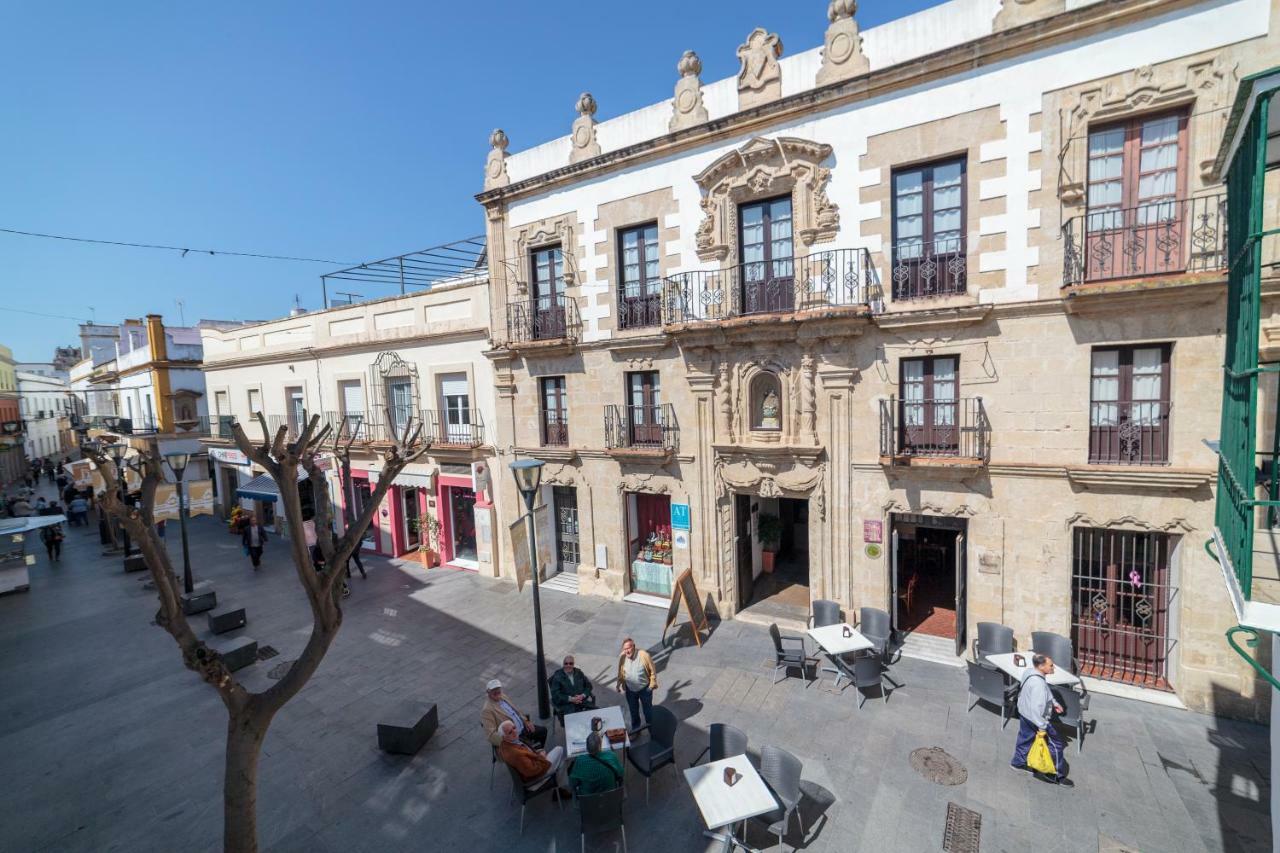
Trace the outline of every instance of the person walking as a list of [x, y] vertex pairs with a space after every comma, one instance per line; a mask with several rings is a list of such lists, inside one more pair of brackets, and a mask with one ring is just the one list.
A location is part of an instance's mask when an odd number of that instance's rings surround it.
[[268, 540], [267, 533], [260, 523], [257, 518], [252, 518], [244, 527], [242, 531], [242, 544], [246, 553], [250, 558], [255, 572], [259, 567], [265, 545]]
[[1029, 752], [1038, 735], [1043, 733], [1057, 772], [1051, 776], [1032, 771], [1037, 777], [1045, 781], [1070, 787], [1072, 783], [1065, 776], [1063, 758], [1063, 743], [1051, 723], [1053, 713], [1062, 713], [1063, 708], [1055, 701], [1046, 678], [1055, 672], [1055, 665], [1051, 658], [1042, 654], [1033, 654], [1032, 659], [1032, 668], [1023, 673], [1017, 705], [1020, 721], [1015, 750], [1011, 763], [1013, 769], [1030, 770], [1027, 764]]
[[60, 562], [60, 557], [61, 543], [63, 539], [63, 534], [60, 523], [41, 528], [41, 539], [45, 546], [48, 556], [49, 562]]
[[54, 463], [51, 459], [45, 459], [45, 469], [48, 481], [48, 482], [52, 484], [56, 482], [56, 471]]
[[640, 712], [643, 708], [644, 723], [649, 724], [652, 720], [652, 695], [657, 686], [656, 672], [651, 658], [647, 652], [638, 648], [632, 638], [626, 638], [623, 642], [617, 668], [617, 690], [624, 691], [630, 714], [632, 733], [641, 727]]
[[78, 493], [69, 501], [68, 508], [71, 524], [75, 526], [88, 526], [88, 501]]

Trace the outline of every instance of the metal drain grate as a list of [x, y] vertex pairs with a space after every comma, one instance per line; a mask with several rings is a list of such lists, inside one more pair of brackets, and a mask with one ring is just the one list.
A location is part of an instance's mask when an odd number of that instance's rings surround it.
[[284, 660], [271, 668], [267, 674], [269, 679], [278, 680], [284, 676], [295, 662], [292, 660]]
[[950, 801], [947, 806], [947, 813], [942, 848], [945, 853], [979, 853], [980, 848], [981, 814]]
[[967, 779], [967, 771], [961, 763], [939, 747], [915, 749], [910, 755], [911, 766], [924, 777], [938, 784], [951, 786], [963, 784]]
[[561, 614], [559, 620], [575, 624], [585, 624], [591, 618], [591, 614], [585, 611], [577, 609], [570, 609]]
[[257, 659], [260, 661], [264, 661], [278, 655], [278, 651], [269, 645], [263, 645], [258, 648], [257, 653]]

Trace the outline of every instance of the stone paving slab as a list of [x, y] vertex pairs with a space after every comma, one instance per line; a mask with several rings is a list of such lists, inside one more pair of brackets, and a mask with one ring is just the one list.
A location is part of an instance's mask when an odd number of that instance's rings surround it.
[[[981, 813], [983, 851], [1270, 851], [1266, 728], [1098, 695], [1090, 713], [1099, 721], [1081, 756], [1068, 749], [1075, 789], [1056, 789], [1007, 768], [1016, 728], [982, 705], [967, 713], [965, 671], [910, 659], [895, 664], [893, 677], [903, 685], [884, 702], [875, 695], [859, 710], [855, 690], [830, 691], [830, 675], [811, 687], [794, 675], [774, 685], [766, 628], [740, 623], [721, 624], [701, 650], [683, 640], [670, 652], [660, 646], [664, 611], [549, 591], [542, 593], [548, 660], [572, 650], [603, 701], [620, 702], [609, 683], [621, 640], [629, 635], [654, 652], [660, 668], [658, 700], [682, 718], [676, 752], [681, 770], [702, 749], [710, 722], [727, 721], [748, 732], [753, 755], [766, 743], [789, 749], [805, 763], [804, 836], [794, 825], [786, 844], [807, 850], [938, 851], [948, 801]], [[523, 838], [503, 767], [489, 788], [490, 756], [477, 719], [485, 680], [500, 676], [526, 710], [534, 711], [531, 599], [503, 581], [368, 557], [369, 580], [353, 577], [342, 632], [316, 677], [278, 716], [263, 747], [259, 818], [264, 851], [578, 850], [576, 814], [541, 797], [529, 805]], [[0, 776], [9, 783], [0, 803], [0, 851], [212, 851], [220, 848], [220, 792], [224, 713], [217, 697], [181, 667], [173, 641], [150, 623], [157, 607], [141, 576], [120, 572], [120, 557], [102, 557], [94, 530], [69, 528], [61, 565], [34, 565], [30, 592], [0, 598]], [[296, 657], [306, 641], [310, 618], [283, 541], [274, 539], [257, 574], [219, 523], [204, 517], [190, 524], [194, 573], [217, 584], [220, 598], [246, 603], [253, 637], [280, 654], [240, 672], [254, 689], [268, 686], [271, 667]], [[666, 767], [653, 778], [651, 805], [645, 806], [641, 776], [628, 772], [628, 841], [634, 851], [712, 850], [682, 776]], [[441, 727], [414, 757], [385, 756], [376, 749], [378, 710], [406, 696], [437, 702]], [[968, 768], [968, 782], [949, 788], [927, 782], [910, 768], [907, 755], [920, 746], [942, 746]], [[753, 845], [772, 844], [763, 826], [750, 829]], [[609, 849], [613, 841], [602, 835], [590, 849]]]

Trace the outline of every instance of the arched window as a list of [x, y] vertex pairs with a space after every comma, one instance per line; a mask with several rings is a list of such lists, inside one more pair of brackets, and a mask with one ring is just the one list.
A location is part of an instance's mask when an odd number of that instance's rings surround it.
[[773, 373], [763, 372], [753, 379], [750, 386], [750, 422], [752, 430], [763, 431], [780, 431], [782, 424], [782, 396], [779, 378]]

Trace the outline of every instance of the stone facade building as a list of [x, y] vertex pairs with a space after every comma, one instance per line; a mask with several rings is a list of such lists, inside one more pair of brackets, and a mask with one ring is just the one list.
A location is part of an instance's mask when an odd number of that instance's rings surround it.
[[[1252, 674], [1222, 641], [1233, 614], [1204, 543], [1212, 528], [1215, 457], [1202, 441], [1218, 433], [1224, 307], [1223, 189], [1213, 167], [1238, 78], [1280, 58], [1280, 4], [1272, 0], [954, 1], [860, 32], [853, 0], [832, 0], [825, 45], [791, 56], [766, 28], [744, 37], [737, 77], [703, 84], [696, 54], [679, 57], [673, 99], [602, 122], [593, 96], [579, 96], [570, 135], [512, 154], [506, 133], [494, 131], [479, 200], [486, 211], [497, 417], [491, 426], [501, 461], [533, 456], [545, 460], [543, 532], [551, 569], [576, 577], [582, 594], [661, 599], [686, 567], [721, 616], [802, 621], [813, 598], [887, 609], [921, 653], [963, 654], [985, 621], [1009, 624], [1025, 649], [1034, 630], [1070, 635], [1085, 673], [1119, 689], [1157, 692], [1197, 709], [1261, 718], [1266, 706]], [[517, 519], [508, 502], [498, 525]]]

